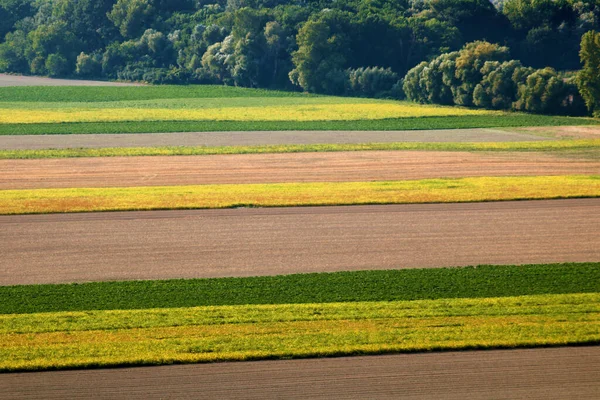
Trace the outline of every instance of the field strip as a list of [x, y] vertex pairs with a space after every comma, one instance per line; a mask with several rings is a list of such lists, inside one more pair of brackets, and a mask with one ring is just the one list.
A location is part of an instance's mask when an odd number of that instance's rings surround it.
[[185, 121], [148, 121], [126, 122], [88, 122], [56, 123], [0, 124], [0, 135], [37, 135], [60, 134], [105, 134], [189, 132], [262, 131], [380, 131], [449, 129], [494, 128], [545, 126], [559, 126], [600, 125], [600, 120], [587, 118], [562, 117], [527, 114], [504, 114], [502, 115], [450, 116], [440, 117], [417, 117], [344, 121]]
[[582, 176], [483, 177], [361, 182], [331, 182], [244, 184], [216, 184], [185, 186], [147, 186], [131, 187], [0, 190], [0, 215], [78, 212], [201, 209], [252, 207], [278, 207], [395, 204], [436, 203], [583, 198], [600, 197], [600, 175]]
[[184, 308], [50, 313], [0, 316], [0, 371], [55, 369], [97, 366], [148, 365], [190, 362], [235, 361], [280, 358], [295, 358], [442, 350], [529, 347], [540, 346], [600, 343], [600, 293], [589, 294], [543, 295], [496, 298], [425, 300], [406, 302], [329, 303], [284, 305], [260, 305]]
[[138, 86], [142, 84], [136, 83], [111, 82], [105, 81], [78, 80], [70, 79], [59, 79], [35, 76], [28, 76], [4, 74], [0, 74], [0, 87], [44, 86]]
[[377, 301], [398, 301], [431, 299], [503, 297], [546, 294], [591, 293], [600, 291], [600, 263], [570, 263], [565, 264], [517, 265], [493, 265], [470, 267], [365, 271], [230, 278], [94, 282], [75, 284], [0, 286], [0, 314], [15, 314], [72, 311], [109, 310], [260, 304], [288, 304]]
[[569, 158], [552, 153], [530, 152], [429, 152], [402, 151], [272, 154], [185, 156], [75, 158], [26, 160], [0, 160], [0, 189], [82, 188], [224, 184], [242, 184], [299, 182], [354, 182], [497, 176], [534, 176], [589, 175], [600, 174], [600, 146], [597, 159], [583, 159], [572, 153]]
[[0, 285], [77, 282], [115, 280], [156, 279], [275, 275], [311, 272], [423, 268], [485, 264], [521, 264], [600, 261], [600, 199], [574, 199], [568, 200], [339, 207], [321, 207], [130, 212], [7, 216], [0, 216]]
[[245, 121], [287, 121], [341, 121], [374, 120], [398, 118], [464, 116], [505, 115], [500, 112], [452, 107], [429, 106], [425, 105], [416, 106], [408, 103], [386, 102], [377, 103], [366, 101], [361, 103], [327, 104], [262, 105], [258, 106], [201, 108], [137, 108], [123, 107], [105, 108], [101, 106], [89, 107], [80, 107], [34, 108], [30, 107], [18, 108], [4, 108], [0, 106], [0, 124], [24, 124], [86, 122], [137, 122], [160, 121]]
[[600, 346], [448, 352], [294, 360], [280, 360], [240, 363], [221, 363], [111, 369], [16, 373], [4, 374], [0, 377], [5, 396], [11, 399], [60, 399], [69, 398], [144, 399], [184, 398], [191, 393], [201, 393], [207, 398], [235, 398], [256, 399], [275, 398], [298, 399], [365, 398], [389, 399], [408, 398], [416, 400], [443, 399], [459, 399], [486, 400], [493, 398], [525, 398], [534, 400], [593, 399], [600, 390]]
[[452, 130], [378, 131], [308, 131], [204, 132], [146, 133], [131, 135], [120, 134], [50, 135], [0, 135], [0, 150], [26, 150], [88, 148], [92, 149], [124, 147], [128, 148], [151, 147], [199, 147], [290, 145], [339, 144], [373, 143], [430, 142], [438, 143], [451, 142], [502, 142], [547, 141], [551, 138], [520, 132], [512, 132], [494, 129], [458, 129]]
[[[519, 142], [453, 143], [421, 143], [409, 142], [387, 143], [345, 144], [284, 145], [248, 146], [230, 146], [214, 147], [192, 146], [123, 148], [79, 148], [28, 150], [0, 150], [0, 159], [32, 159], [55, 158], [102, 157], [142, 156], [213, 155], [256, 154], [327, 152], [376, 151], [444, 151], [523, 152], [561, 152], [565, 155], [569, 152], [586, 151], [593, 155], [593, 158], [598, 158], [598, 150], [600, 146], [600, 139], [582, 139], [578, 140]], [[18, 138], [17, 135], [10, 138]]]

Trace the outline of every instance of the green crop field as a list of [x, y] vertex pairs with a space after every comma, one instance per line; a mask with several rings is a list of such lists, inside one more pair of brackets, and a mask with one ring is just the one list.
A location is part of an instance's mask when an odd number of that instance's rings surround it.
[[212, 306], [228, 305], [395, 301], [453, 298], [475, 298], [600, 292], [600, 263], [571, 263], [510, 266], [484, 266], [453, 268], [439, 268], [299, 274], [278, 276], [149, 281], [92, 282], [79, 284], [60, 284], [0, 286], [0, 314], [44, 313], [48, 312]]
[[138, 87], [8, 87], [0, 88], [0, 135], [42, 134], [172, 132], [199, 131], [305, 130], [398, 130], [573, 125], [599, 124], [596, 119], [556, 117], [426, 105], [388, 100], [307, 95], [302, 93], [235, 88], [222, 86], [144, 86]]

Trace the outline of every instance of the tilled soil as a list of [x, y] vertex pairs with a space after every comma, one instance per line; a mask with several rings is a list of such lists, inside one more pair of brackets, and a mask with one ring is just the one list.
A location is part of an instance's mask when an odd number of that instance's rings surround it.
[[155, 186], [233, 183], [324, 182], [399, 180], [450, 177], [600, 174], [600, 161], [561, 158], [541, 153], [489, 153], [410, 151], [365, 151], [355, 152], [190, 156], [115, 157], [23, 160], [0, 160], [0, 189]]
[[163, 399], [167, 398], [188, 399], [413, 399], [473, 399], [529, 399], [534, 400], [597, 399], [600, 392], [600, 346], [555, 348], [409, 354], [318, 359], [250, 362], [71, 371], [5, 374], [0, 376], [0, 388], [5, 399], [62, 399], [66, 398], [127, 399]]
[[13, 150], [22, 149], [82, 148], [179, 146], [207, 146], [211, 147], [226, 146], [286, 145], [319, 144], [376, 143], [405, 142], [515, 142], [552, 140], [551, 138], [520, 132], [511, 132], [507, 130], [483, 129], [454, 129], [450, 130], [369, 131], [265, 131], [243, 132], [198, 132], [119, 134], [80, 134], [58, 135], [0, 135], [0, 149]]
[[13, 86], [134, 86], [140, 84], [132, 83], [83, 80], [59, 79], [35, 76], [28, 76], [4, 74], [0, 74], [0, 87]]
[[0, 285], [119, 280], [271, 275], [327, 271], [459, 266], [485, 264], [513, 264], [596, 261], [600, 259], [600, 199], [559, 200], [449, 204], [241, 209], [0, 216]]

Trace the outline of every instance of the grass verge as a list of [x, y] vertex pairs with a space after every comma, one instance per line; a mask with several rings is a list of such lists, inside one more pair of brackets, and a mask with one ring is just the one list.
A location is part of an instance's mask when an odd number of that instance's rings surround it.
[[212, 185], [112, 188], [0, 190], [0, 214], [27, 214], [75, 212], [144, 210], [179, 209], [211, 209], [220, 208], [350, 205], [465, 202], [595, 197], [600, 197], [600, 176], [541, 176], [537, 177], [487, 177], [444, 179], [429, 179], [409, 181], [297, 183], [263, 184], [216, 184]]
[[581, 118], [507, 113], [502, 115], [490, 115], [404, 118], [373, 120], [341, 121], [156, 121], [65, 123], [56, 124], [50, 123], [26, 124], [0, 124], [0, 135], [32, 135], [55, 134], [97, 134], [108, 133], [119, 134], [132, 133], [187, 132], [236, 131], [277, 131], [300, 130], [410, 130], [453, 129], [540, 126], [583, 125], [596, 125], [600, 124], [599, 120], [588, 118]]
[[600, 293], [589, 294], [545, 295], [499, 298], [427, 300], [408, 302], [331, 303], [319, 304], [225, 306], [200, 308], [73, 312], [0, 316], [0, 371], [8, 371], [160, 364], [288, 358], [484, 348], [505, 348], [600, 343]]
[[593, 151], [600, 149], [600, 139], [581, 139], [579, 140], [541, 141], [527, 142], [514, 142], [434, 143], [406, 142], [388, 143], [342, 144], [284, 145], [206, 147], [202, 146], [143, 147], [123, 148], [78, 148], [27, 150], [0, 150], [0, 159], [35, 159], [58, 158], [97, 157], [148, 156], [208, 155], [293, 153], [314, 152], [371, 151], [391, 151], [402, 150], [437, 151], [518, 151], [554, 152]]
[[0, 314], [12, 314], [121, 309], [167, 308], [228, 305], [393, 301], [453, 298], [476, 298], [552, 294], [585, 293], [600, 292], [600, 263], [569, 263], [565, 264], [548, 264], [419, 269], [300, 274], [259, 277], [140, 281], [94, 282], [79, 284], [59, 284], [0, 286]]

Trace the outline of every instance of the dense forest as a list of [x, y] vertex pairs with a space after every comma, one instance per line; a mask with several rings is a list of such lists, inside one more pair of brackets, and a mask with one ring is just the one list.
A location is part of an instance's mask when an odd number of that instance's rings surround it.
[[576, 115], [598, 110], [598, 56], [600, 40], [594, 30], [600, 30], [600, 0], [382, 0], [0, 0], [0, 71], [51, 76], [71, 76], [144, 81], [152, 83], [218, 83], [241, 86], [301, 90], [318, 93], [401, 98], [406, 95], [409, 99], [422, 102]]

